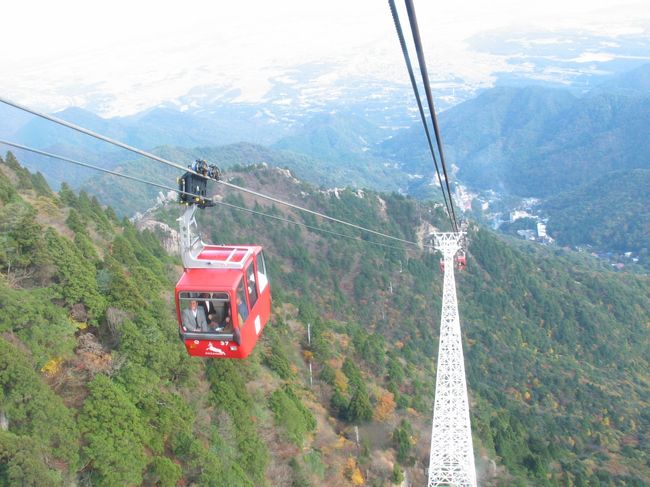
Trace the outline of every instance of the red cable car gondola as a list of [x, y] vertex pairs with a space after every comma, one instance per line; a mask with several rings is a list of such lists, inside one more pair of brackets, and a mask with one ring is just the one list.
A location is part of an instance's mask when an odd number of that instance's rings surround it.
[[[462, 271], [466, 269], [467, 262], [465, 253], [463, 250], [459, 250], [458, 255], [454, 258], [455, 266], [456, 270]], [[439, 261], [439, 267], [441, 272], [444, 272], [445, 266], [444, 260], [442, 257]]]
[[[175, 292], [176, 312], [179, 325], [179, 332], [188, 353], [192, 356], [219, 358], [245, 358], [252, 352], [270, 316], [270, 285], [261, 246], [220, 246], [204, 244], [195, 232], [196, 222], [194, 215], [197, 207], [213, 206], [205, 197], [207, 179], [188, 172], [181, 178], [181, 201], [190, 205], [181, 218], [181, 253], [184, 271], [176, 286]], [[186, 197], [188, 191], [198, 196], [194, 199]]]
[[466, 269], [467, 262], [466, 259], [466, 255], [464, 251], [462, 250], [461, 249], [456, 257], [456, 266], [459, 271], [462, 271]]

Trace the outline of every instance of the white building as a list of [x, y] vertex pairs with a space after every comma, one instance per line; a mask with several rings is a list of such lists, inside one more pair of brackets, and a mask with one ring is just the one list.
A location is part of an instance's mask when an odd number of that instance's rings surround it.
[[519, 219], [524, 218], [531, 218], [534, 216], [532, 215], [526, 211], [522, 210], [516, 210], [510, 213], [510, 222], [513, 222]]

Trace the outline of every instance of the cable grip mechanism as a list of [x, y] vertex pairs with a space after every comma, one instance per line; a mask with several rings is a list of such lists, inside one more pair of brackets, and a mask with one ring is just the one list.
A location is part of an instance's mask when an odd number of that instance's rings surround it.
[[215, 164], [209, 164], [204, 160], [198, 159], [188, 166], [189, 170], [178, 179], [179, 189], [179, 203], [187, 205], [195, 205], [201, 208], [209, 207], [215, 205], [207, 195], [207, 185], [208, 179], [216, 181], [220, 181], [222, 176], [221, 170]]

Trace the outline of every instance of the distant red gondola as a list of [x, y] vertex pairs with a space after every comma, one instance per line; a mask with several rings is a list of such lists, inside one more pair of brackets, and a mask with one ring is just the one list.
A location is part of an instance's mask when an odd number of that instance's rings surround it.
[[[466, 269], [467, 262], [466, 259], [466, 255], [464, 251], [460, 250], [457, 255], [454, 259], [456, 270], [462, 271]], [[441, 272], [444, 272], [445, 266], [444, 261], [445, 260], [441, 258], [439, 262], [439, 267]]]
[[466, 260], [466, 256], [465, 252], [461, 250], [462, 251], [459, 251], [456, 257], [456, 265], [457, 269], [461, 271], [466, 269], [467, 262]]

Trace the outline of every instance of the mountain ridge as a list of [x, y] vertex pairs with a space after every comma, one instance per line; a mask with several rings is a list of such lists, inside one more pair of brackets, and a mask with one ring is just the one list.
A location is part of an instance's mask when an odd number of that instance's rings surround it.
[[[525, 196], [547, 196], [585, 182], [592, 172], [647, 166], [647, 120], [650, 93], [642, 87], [650, 84], [649, 67], [642, 66], [578, 98], [569, 90], [539, 86], [519, 87], [503, 86], [485, 90], [476, 97], [446, 110], [440, 116], [447, 157], [459, 167], [458, 178], [465, 184], [479, 188], [504, 190]], [[112, 137], [148, 150], [160, 146], [213, 146], [245, 140], [304, 154], [329, 165], [329, 172], [341, 171], [352, 163], [359, 166], [357, 181], [350, 177], [346, 183], [409, 191], [408, 177], [431, 174], [431, 165], [420, 127], [417, 123], [407, 130], [399, 129], [406, 123], [415, 123], [411, 115], [384, 109], [370, 100], [347, 109], [334, 103], [300, 112], [299, 107], [235, 104], [210, 106], [182, 111], [180, 107], [156, 107], [136, 115], [106, 120], [79, 109], [62, 112], [63, 116]], [[110, 170], [122, 156], [104, 144], [50, 125], [43, 121], [33, 120], [18, 130], [18, 141], [42, 149], [55, 147], [74, 154], [81, 154], [90, 162], [103, 162]], [[378, 165], [393, 166], [397, 169], [389, 186], [380, 186], [384, 177], [375, 177], [372, 170]]]

